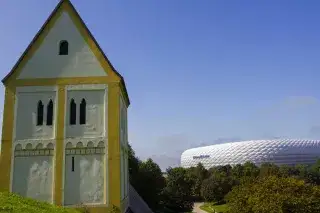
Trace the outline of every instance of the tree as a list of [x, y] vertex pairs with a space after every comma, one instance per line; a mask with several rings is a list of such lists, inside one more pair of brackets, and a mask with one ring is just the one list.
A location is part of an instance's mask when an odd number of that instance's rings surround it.
[[319, 158], [316, 162], [316, 163], [313, 164], [311, 168], [311, 170], [315, 172], [315, 173], [319, 173], [320, 175], [320, 160]]
[[312, 182], [315, 184], [320, 185], [320, 159], [318, 160], [317, 160], [315, 164], [314, 163], [310, 169], [310, 173], [312, 174]]
[[294, 178], [287, 178], [272, 176], [257, 179], [255, 182], [248, 183], [234, 187], [230, 193], [226, 197], [228, 204], [230, 213], [236, 213], [240, 212], [249, 213], [271, 213], [269, 212], [278, 213], [299, 213], [297, 212], [311, 213], [320, 211], [320, 199], [319, 186], [315, 186], [307, 184], [303, 180], [299, 180]]
[[200, 162], [196, 167], [192, 167], [188, 169], [187, 168], [187, 173], [192, 181], [192, 185], [191, 190], [195, 201], [197, 200], [199, 201], [203, 199], [201, 196], [201, 187], [202, 183], [208, 176], [208, 172], [203, 166]]
[[135, 189], [138, 193], [144, 200], [152, 210], [156, 211], [160, 208], [160, 204], [162, 201], [162, 192], [165, 185], [165, 179], [162, 174], [162, 172], [160, 168], [153, 160], [149, 158], [144, 162], [140, 161], [135, 155], [135, 153], [131, 146], [129, 145], [128, 155], [129, 175], [130, 182]]
[[262, 177], [273, 175], [277, 176], [280, 175], [279, 167], [277, 165], [270, 163], [263, 163], [262, 165], [261, 163], [260, 170], [260, 174], [258, 174]]
[[166, 212], [173, 212], [177, 213], [188, 212], [192, 210], [193, 204], [193, 200], [191, 188], [192, 186], [192, 180], [188, 174], [187, 176], [187, 169], [180, 167], [175, 168], [171, 168], [167, 169], [166, 187], [164, 189], [162, 194], [163, 196], [163, 206]]
[[139, 167], [141, 163], [141, 162], [135, 155], [135, 153], [130, 144], [128, 144], [128, 159], [129, 175], [129, 179], [131, 184], [132, 184], [135, 189], [138, 184], [139, 182]]
[[224, 173], [218, 173], [214, 174], [209, 178], [203, 181], [201, 189], [201, 194], [205, 201], [210, 202], [224, 203], [224, 198], [227, 193], [230, 192], [235, 183], [234, 179], [230, 176], [228, 176]]
[[249, 177], [253, 177], [253, 178], [258, 176], [260, 171], [259, 169], [254, 163], [250, 162], [246, 162], [245, 164], [244, 162], [243, 169], [243, 175]]
[[281, 165], [279, 168], [279, 173], [281, 177], [293, 177], [295, 173], [294, 168], [292, 166], [286, 165]]
[[224, 166], [220, 165], [222, 166], [216, 166], [209, 169], [209, 174], [215, 174], [219, 173], [220, 174], [224, 174], [226, 176], [230, 176], [232, 173], [232, 167], [229, 165], [222, 165]]
[[165, 179], [162, 174], [160, 167], [151, 159], [147, 159], [147, 161], [143, 162], [138, 159], [135, 155], [135, 153], [131, 146], [129, 145], [128, 155], [129, 175], [130, 182], [131, 184], [152, 210], [156, 211], [161, 208], [160, 204], [162, 201], [162, 192], [165, 185]]
[[140, 195], [142, 197], [152, 210], [157, 211], [160, 207], [160, 203], [162, 198], [161, 195], [163, 188], [164, 190], [165, 184], [165, 179], [162, 174], [162, 172], [160, 168], [153, 160], [149, 158], [147, 161], [140, 163], [139, 168], [139, 184], [138, 184], [136, 189]]
[[240, 179], [244, 174], [244, 166], [240, 164], [236, 164], [236, 165], [232, 167], [231, 174], [235, 179]]

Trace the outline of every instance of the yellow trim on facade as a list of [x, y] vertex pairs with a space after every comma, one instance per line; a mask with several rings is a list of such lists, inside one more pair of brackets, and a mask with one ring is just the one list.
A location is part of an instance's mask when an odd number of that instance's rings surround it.
[[[123, 95], [127, 108], [130, 103], [122, 77], [117, 75], [112, 66], [107, 60], [77, 14], [69, 0], [62, 0], [40, 33], [32, 43], [15, 67], [5, 80], [5, 84], [6, 88], [4, 106], [3, 118], [2, 139], [0, 161], [0, 191], [9, 191], [11, 178], [12, 150], [14, 122], [15, 96], [16, 88], [24, 86], [58, 86], [57, 103], [58, 110], [56, 118], [56, 140], [54, 162], [53, 200], [56, 205], [62, 205], [64, 194], [64, 149], [66, 102], [66, 85], [95, 84], [104, 84], [108, 85], [108, 109], [107, 123], [108, 129], [108, 174], [105, 178], [104, 196], [108, 195], [105, 201], [108, 199], [109, 208], [105, 205], [90, 207], [92, 213], [100, 213], [104, 212], [113, 205], [121, 208], [120, 179], [121, 179], [120, 162], [120, 95]], [[51, 79], [17, 79], [25, 65], [41, 45], [45, 38], [63, 12], [67, 12], [93, 52], [108, 76], [102, 77], [55, 78]]]
[[[103, 78], [107, 78], [109, 82], [120, 82], [121, 80], [119, 76], [114, 72], [111, 66], [105, 58], [99, 47], [96, 44], [93, 37], [90, 34], [78, 16], [71, 3], [67, 0], [62, 2], [61, 6], [57, 8], [57, 10], [52, 15], [37, 38], [32, 44], [21, 61], [17, 63], [16, 69], [12, 70], [12, 75], [6, 80], [6, 84], [11, 84], [15, 82], [20, 85], [24, 83], [20, 82], [22, 81], [30, 82], [31, 79], [25, 79], [21, 80], [17, 79], [23, 69], [25, 65], [30, 59], [41, 45], [47, 35], [63, 12], [67, 12], [75, 25], [90, 48], [94, 54], [108, 76], [106, 77], [97, 77], [98, 79]], [[53, 82], [57, 80], [63, 81], [64, 77], [60, 79], [52, 79], [49, 81]], [[47, 80], [45, 79], [34, 79], [33, 82], [43, 80]], [[126, 99], [129, 105], [129, 100], [127, 97]]]
[[54, 15], [51, 19], [49, 19], [47, 24], [43, 29], [41, 33], [37, 38], [37, 40], [31, 45], [29, 50], [26, 53], [26, 54], [20, 62], [18, 62], [16, 69], [12, 71], [12, 75], [8, 78], [6, 83], [10, 85], [12, 81], [15, 81], [20, 74], [23, 68], [30, 59], [41, 45], [45, 38], [60, 16], [63, 11], [58, 9]]
[[84, 77], [64, 78], [49, 78], [29, 79], [20, 79], [16, 80], [9, 85], [20, 86], [48, 86], [63, 85], [67, 85], [88, 84], [106, 84], [115, 82], [119, 82], [119, 80], [115, 81], [111, 79], [107, 76], [108, 77]]
[[10, 191], [11, 179], [11, 172], [12, 146], [13, 134], [14, 120], [15, 92], [15, 88], [9, 87], [8, 86], [5, 90], [5, 96], [3, 116], [2, 131], [1, 151], [0, 160], [0, 169], [1, 173], [0, 178], [0, 191]]
[[62, 205], [63, 201], [63, 196], [64, 190], [63, 191], [64, 174], [64, 170], [63, 172], [64, 166], [64, 141], [65, 133], [64, 135], [65, 117], [65, 108], [66, 110], [65, 104], [66, 94], [65, 87], [63, 86], [59, 86], [58, 89], [58, 97], [57, 104], [58, 108], [56, 125], [56, 135], [55, 156], [55, 160], [54, 183], [53, 198], [55, 204], [58, 205]]
[[124, 102], [126, 106], [126, 108], [128, 108], [130, 103], [130, 102], [127, 95], [126, 94], [126, 90], [123, 85], [124, 84], [120, 84], [120, 88], [121, 94], [124, 100]]
[[120, 190], [121, 192], [120, 183], [120, 134], [119, 130], [120, 126], [120, 109], [119, 111], [120, 101], [119, 97], [120, 95], [120, 89], [119, 84], [109, 84], [108, 91], [109, 91], [108, 100], [108, 147], [109, 169], [109, 203], [114, 205], [120, 208]]

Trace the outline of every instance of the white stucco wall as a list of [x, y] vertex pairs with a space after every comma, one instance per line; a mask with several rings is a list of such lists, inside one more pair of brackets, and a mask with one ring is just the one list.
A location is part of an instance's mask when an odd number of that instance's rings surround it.
[[[66, 116], [65, 120], [66, 126], [66, 138], [75, 138], [73, 137], [81, 138], [85, 138], [104, 137], [106, 132], [104, 127], [105, 121], [105, 115], [104, 117], [105, 110], [105, 106], [106, 90], [104, 89], [88, 90], [90, 89], [78, 90], [73, 90], [71, 89], [67, 91], [66, 110]], [[74, 99], [77, 107], [76, 125], [70, 125], [69, 119], [70, 117], [70, 103], [71, 99]], [[86, 124], [82, 125], [79, 124], [80, 104], [83, 98], [86, 100]]]
[[[73, 205], [82, 203], [85, 204], [95, 204], [103, 203], [104, 183], [104, 171], [103, 167], [104, 163], [103, 154], [78, 155], [74, 154], [75, 155], [67, 155], [65, 161], [65, 184], [64, 205]], [[72, 157], [74, 157], [74, 171], [72, 171]]]
[[[107, 75], [82, 36], [67, 13], [63, 12], [45, 38], [41, 45], [29, 61], [27, 62], [18, 78], [19, 79], [44, 78], [71, 77], [103, 76]], [[61, 40], [66, 40], [69, 44], [69, 55], [59, 55], [59, 44]]]
[[[94, 85], [68, 85], [66, 88], [66, 93], [65, 144], [66, 148], [65, 155], [64, 205], [76, 205], [81, 203], [86, 204], [107, 204], [108, 199], [108, 195], [104, 195], [105, 181], [105, 176], [108, 177], [107, 152], [107, 130], [106, 125], [107, 117], [107, 85], [92, 84]], [[86, 124], [80, 125], [79, 121], [80, 111], [80, 104], [83, 98], [86, 102]], [[70, 103], [73, 98], [76, 104], [76, 125], [70, 125]], [[74, 158], [74, 171], [72, 171], [72, 158]], [[106, 177], [106, 184], [109, 182]]]
[[28, 157], [15, 157], [14, 162], [14, 166], [12, 186], [12, 192], [19, 194], [22, 196], [28, 197], [42, 201], [52, 202], [52, 175], [53, 171], [52, 164], [52, 156], [30, 156]]
[[[55, 133], [56, 109], [56, 92], [54, 87], [21, 87], [17, 89], [16, 99], [15, 114], [15, 123], [14, 140], [39, 139], [51, 139], [55, 137]], [[47, 105], [51, 99], [54, 106], [53, 121], [53, 125], [49, 126], [46, 125]], [[41, 100], [44, 106], [44, 118], [43, 125], [37, 127], [37, 108], [39, 100]]]
[[[16, 100], [14, 110], [14, 125], [15, 123], [13, 134], [15, 151], [12, 154], [12, 158], [13, 166], [11, 170], [11, 191], [12, 191], [21, 195], [43, 201], [52, 202], [53, 170], [53, 159], [55, 139], [56, 114], [56, 87], [46, 87], [31, 86], [27, 87], [17, 87], [16, 92]], [[44, 106], [43, 121], [43, 125], [37, 127], [37, 112], [38, 102], [41, 100]], [[47, 113], [47, 105], [51, 99], [53, 102], [53, 121], [52, 125], [46, 125]]]

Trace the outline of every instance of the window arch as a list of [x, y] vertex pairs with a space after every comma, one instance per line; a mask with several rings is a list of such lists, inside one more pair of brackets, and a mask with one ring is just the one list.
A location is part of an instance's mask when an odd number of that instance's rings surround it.
[[53, 124], [53, 102], [50, 98], [50, 100], [47, 106], [47, 116], [46, 123], [49, 127], [50, 126]]
[[75, 125], [76, 123], [76, 104], [74, 100], [75, 99], [71, 99], [70, 104], [70, 125]]
[[86, 124], [86, 103], [85, 99], [82, 99], [81, 103], [80, 104], [80, 114], [79, 121], [80, 119], [80, 124]]
[[62, 40], [59, 45], [59, 55], [68, 55], [69, 44], [68, 41], [64, 40]]
[[43, 125], [43, 121], [44, 107], [42, 101], [40, 100], [37, 105], [37, 126], [39, 126]]

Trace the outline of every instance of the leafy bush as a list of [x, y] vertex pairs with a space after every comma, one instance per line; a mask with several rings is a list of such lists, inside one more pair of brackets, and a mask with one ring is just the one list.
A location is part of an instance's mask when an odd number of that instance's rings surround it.
[[294, 178], [287, 178], [272, 176], [258, 179], [254, 182], [244, 184], [234, 187], [230, 193], [226, 197], [230, 213], [236, 213], [240, 212], [247, 213], [298, 213], [309, 213], [320, 212], [320, 187], [307, 184], [303, 180], [299, 180]]

